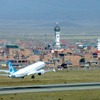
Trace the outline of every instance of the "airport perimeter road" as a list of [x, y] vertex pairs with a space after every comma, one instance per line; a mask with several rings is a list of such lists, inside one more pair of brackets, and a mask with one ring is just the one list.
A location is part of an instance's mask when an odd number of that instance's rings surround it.
[[97, 83], [83, 83], [69, 84], [60, 84], [46, 85], [41, 85], [27, 86], [23, 86], [9, 87], [1, 87], [0, 90], [0, 94], [6, 94], [21, 93], [36, 92], [44, 92], [57, 91], [61, 91], [76, 90], [83, 90], [88, 89], [86, 90], [91, 89], [100, 89], [100, 83], [96, 82]]

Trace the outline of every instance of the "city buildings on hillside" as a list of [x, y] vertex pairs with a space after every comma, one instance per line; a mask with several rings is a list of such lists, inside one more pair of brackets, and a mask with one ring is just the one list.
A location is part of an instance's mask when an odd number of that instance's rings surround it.
[[7, 63], [5, 62], [10, 59], [14, 66], [24, 66], [35, 62], [41, 60], [45, 62], [51, 64], [47, 66], [52, 66], [56, 67], [62, 64], [62, 63], [71, 64], [71, 66], [75, 67], [80, 67], [84, 65], [87, 65], [87, 61], [89, 65], [98, 65], [100, 61], [100, 56], [99, 50], [100, 42], [98, 39], [98, 44], [97, 46], [95, 46], [93, 41], [93, 45], [92, 42], [88, 40], [89, 41], [82, 41], [78, 43], [76, 42], [71, 43], [71, 44], [67, 42], [67, 44], [64, 39], [64, 45], [60, 39], [60, 28], [57, 23], [56, 27], [54, 29], [54, 44], [50, 43], [46, 45], [37, 45], [37, 43], [33, 45], [32, 41], [18, 41], [12, 44], [6, 41], [0, 40], [0, 63], [1, 66], [5, 64], [3, 62]]

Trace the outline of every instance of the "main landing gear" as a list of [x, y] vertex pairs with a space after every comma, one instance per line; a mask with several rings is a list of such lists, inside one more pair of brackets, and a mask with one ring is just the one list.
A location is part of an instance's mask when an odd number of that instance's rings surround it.
[[24, 77], [20, 77], [23, 79], [24, 79]]
[[30, 77], [33, 79], [36, 77], [33, 75]]

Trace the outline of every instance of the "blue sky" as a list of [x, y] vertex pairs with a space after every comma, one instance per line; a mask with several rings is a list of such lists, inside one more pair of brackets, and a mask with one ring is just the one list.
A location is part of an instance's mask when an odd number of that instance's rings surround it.
[[[54, 30], [52, 29], [57, 21], [58, 22], [59, 22], [61, 27], [64, 28], [61, 30], [65, 33], [72, 30], [75, 32], [74, 29], [77, 31], [81, 32], [89, 30], [92, 32], [92, 28], [94, 32], [98, 32], [99, 34], [100, 20], [100, 0], [0, 0], [0, 32], [6, 32], [4, 33], [11, 32], [22, 32], [33, 32], [38, 33], [42, 31], [45, 33], [51, 33], [50, 30]], [[80, 28], [81, 26], [81, 30]], [[47, 29], [47, 32], [46, 31]]]
[[84, 18], [88, 18], [93, 17], [95, 20], [95, 18], [99, 18], [100, 16], [99, 11], [100, 13], [100, 0], [0, 0], [0, 19], [33, 19], [31, 20], [40, 19], [40, 20], [44, 19], [48, 20], [49, 19], [60, 19], [68, 17], [69, 18], [73, 18], [74, 20], [74, 18], [78, 19], [80, 17]]

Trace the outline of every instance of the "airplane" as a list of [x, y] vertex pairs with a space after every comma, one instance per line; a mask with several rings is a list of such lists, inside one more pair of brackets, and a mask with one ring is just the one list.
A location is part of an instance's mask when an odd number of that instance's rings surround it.
[[13, 67], [12, 63], [8, 60], [7, 62], [8, 64], [9, 70], [0, 70], [0, 72], [10, 73], [8, 74], [0, 74], [2, 76], [7, 76], [11, 78], [24, 78], [26, 76], [32, 75], [31, 78], [35, 78], [34, 74], [42, 75], [43, 74], [46, 72], [53, 71], [55, 72], [55, 69], [46, 70], [42, 69], [45, 67], [45, 62], [41, 61], [39, 61], [33, 64], [27, 66], [21, 69], [17, 70]]

